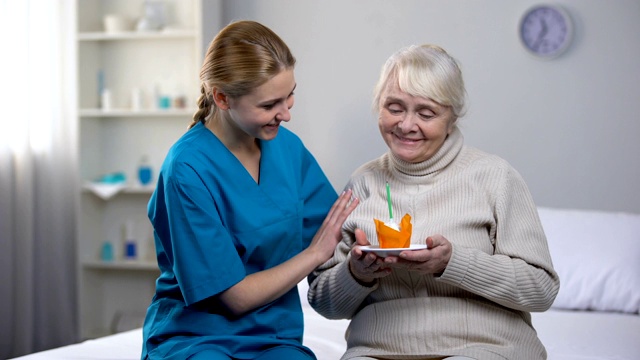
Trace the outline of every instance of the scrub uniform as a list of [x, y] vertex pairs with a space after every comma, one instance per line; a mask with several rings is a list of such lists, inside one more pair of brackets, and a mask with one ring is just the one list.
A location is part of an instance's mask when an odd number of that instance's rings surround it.
[[247, 275], [273, 267], [291, 258], [307, 247], [338, 196], [314, 158], [295, 134], [281, 127], [275, 139], [261, 142], [260, 178], [258, 184], [232, 153], [202, 123], [198, 123], [180, 138], [170, 150], [161, 169], [157, 187], [148, 205], [148, 215], [153, 225], [157, 258], [161, 274], [156, 283], [156, 292], [148, 309], [143, 329], [143, 345], [142, 358], [186, 359], [193, 354], [205, 350], [240, 359], [254, 359], [262, 352], [277, 346], [287, 346], [312, 355], [311, 351], [302, 345], [303, 318], [297, 287], [292, 289], [280, 298], [239, 317], [233, 317], [218, 306], [208, 306], [205, 300], [222, 292], [240, 281]]

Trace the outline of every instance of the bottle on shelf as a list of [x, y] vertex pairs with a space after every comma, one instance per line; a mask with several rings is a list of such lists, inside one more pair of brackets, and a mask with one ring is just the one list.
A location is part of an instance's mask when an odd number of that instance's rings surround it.
[[125, 225], [124, 258], [126, 260], [137, 260], [137, 242], [134, 235], [134, 225], [133, 221], [127, 221]]
[[131, 91], [131, 110], [134, 111], [140, 111], [143, 107], [143, 94], [141, 89], [137, 87], [134, 87]]
[[138, 167], [138, 179], [141, 186], [145, 187], [150, 185], [152, 181], [153, 171], [147, 156], [143, 155], [140, 160]]
[[156, 84], [154, 87], [154, 104], [156, 109], [163, 110], [167, 110], [172, 108], [172, 103], [171, 98], [166, 92], [162, 91], [161, 87], [160, 86]]
[[110, 241], [105, 241], [103, 244], [101, 251], [101, 260], [104, 262], [112, 262], [114, 259], [113, 247]]
[[106, 111], [111, 110], [112, 106], [111, 101], [111, 93], [109, 89], [107, 88], [103, 88], [101, 94], [101, 104], [102, 110]]

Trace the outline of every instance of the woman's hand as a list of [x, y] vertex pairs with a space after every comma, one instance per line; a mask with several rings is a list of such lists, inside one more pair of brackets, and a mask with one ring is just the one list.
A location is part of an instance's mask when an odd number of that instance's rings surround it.
[[316, 255], [318, 260], [317, 265], [321, 265], [333, 256], [337, 244], [341, 241], [342, 237], [341, 231], [343, 223], [359, 203], [359, 199], [352, 197], [352, 190], [349, 189], [343, 192], [332, 206], [322, 225], [316, 233], [308, 249], [313, 251]]
[[385, 266], [393, 268], [402, 268], [424, 274], [439, 274], [444, 271], [450, 259], [452, 252], [452, 245], [446, 238], [438, 234], [437, 235], [429, 236], [426, 240], [427, 249], [423, 250], [409, 251], [404, 251], [400, 253], [398, 257], [389, 257], [385, 258]]
[[384, 259], [379, 257], [373, 253], [366, 253], [361, 250], [360, 246], [370, 245], [366, 237], [366, 234], [360, 229], [355, 229], [356, 245], [352, 248], [350, 257], [349, 268], [352, 274], [357, 281], [366, 286], [374, 282], [375, 279], [389, 275], [392, 271], [385, 266]]
[[274, 267], [248, 275], [242, 280], [223, 292], [218, 296], [219, 304], [223, 305], [233, 316], [240, 316], [258, 307], [275, 300], [283, 295], [303, 279], [318, 266], [327, 261], [333, 254], [337, 245], [342, 239], [341, 230], [343, 223], [359, 202], [358, 198], [352, 199], [352, 191], [348, 190], [342, 193], [333, 205], [309, 246], [304, 250], [290, 259]]

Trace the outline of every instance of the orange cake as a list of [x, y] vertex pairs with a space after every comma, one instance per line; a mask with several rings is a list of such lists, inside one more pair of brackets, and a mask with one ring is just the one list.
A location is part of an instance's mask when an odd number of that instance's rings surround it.
[[400, 230], [397, 230], [385, 224], [384, 222], [374, 218], [380, 248], [406, 248], [410, 247], [412, 230], [411, 217], [409, 214], [405, 214], [402, 219], [399, 226]]

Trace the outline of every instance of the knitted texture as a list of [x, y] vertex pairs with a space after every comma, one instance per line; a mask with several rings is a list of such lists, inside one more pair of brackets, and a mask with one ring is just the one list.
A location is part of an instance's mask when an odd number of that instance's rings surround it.
[[[545, 236], [533, 199], [522, 177], [503, 159], [463, 145], [463, 136], [456, 127], [438, 152], [430, 159], [421, 163], [407, 163], [388, 153], [362, 166], [354, 172], [347, 187], [352, 188], [361, 203], [343, 225], [343, 239], [332, 258], [310, 275], [309, 301], [316, 311], [330, 319], [352, 319], [346, 334], [348, 348], [342, 360], [360, 356], [372, 356], [391, 359], [414, 359], [458, 355], [481, 359], [546, 359], [546, 352], [531, 323], [530, 311], [545, 311], [551, 306], [559, 288], [559, 280], [553, 268]], [[348, 265], [349, 253], [355, 241], [354, 229], [363, 229], [370, 243], [377, 244], [374, 218], [385, 219], [388, 215], [385, 184], [388, 180], [392, 190], [393, 213], [401, 216], [406, 213], [412, 216], [413, 227], [412, 244], [424, 244], [428, 235], [441, 234], [451, 242], [453, 251], [446, 269], [440, 276], [426, 275], [395, 269], [390, 276], [379, 279], [370, 287], [360, 285], [350, 273]]]

